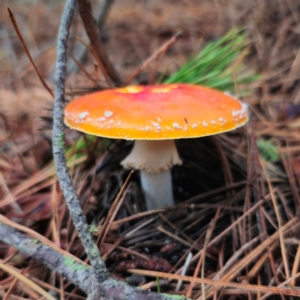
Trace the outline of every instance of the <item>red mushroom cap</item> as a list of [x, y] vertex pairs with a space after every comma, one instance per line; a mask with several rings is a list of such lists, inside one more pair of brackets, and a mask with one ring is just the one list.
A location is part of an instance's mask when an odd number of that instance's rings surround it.
[[247, 105], [222, 92], [198, 85], [176, 84], [165, 84], [163, 85], [141, 86], [130, 86], [122, 88], [101, 91], [86, 95], [75, 100], [67, 105], [65, 112], [65, 123], [70, 127], [83, 132], [99, 136], [114, 138], [142, 140], [157, 140], [200, 137], [220, 133], [231, 130], [243, 125], [248, 120]]

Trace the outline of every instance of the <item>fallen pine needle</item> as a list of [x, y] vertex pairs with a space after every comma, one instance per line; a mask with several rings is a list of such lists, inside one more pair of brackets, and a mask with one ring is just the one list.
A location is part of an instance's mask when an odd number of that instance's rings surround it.
[[7, 265], [6, 265], [1, 262], [0, 263], [0, 268], [5, 271], [11, 275], [15, 277], [20, 281], [21, 281], [26, 284], [33, 289], [39, 293], [47, 299], [52, 300], [56, 300], [56, 298], [55, 298], [48, 293], [43, 289], [23, 275], [18, 272]]
[[183, 276], [175, 274], [172, 274], [161, 272], [134, 269], [130, 269], [127, 271], [134, 274], [138, 274], [146, 276], [167, 278], [168, 280], [172, 279], [185, 281], [197, 283], [201, 283], [213, 285], [217, 285], [223, 287], [229, 287], [242, 289], [252, 291], [275, 294], [282, 294], [290, 296], [300, 296], [300, 290], [296, 289], [276, 287], [264, 286], [260, 285], [246, 284], [230, 282], [226, 282], [218, 280], [214, 280], [203, 278], [197, 278], [190, 276]]
[[52, 97], [54, 98], [54, 95], [52, 91], [47, 84], [41, 75], [37, 68], [25, 42], [22, 35], [18, 25], [16, 21], [12, 12], [8, 6], [7, 9], [9, 13], [9, 15], [15, 30], [24, 50], [26, 53], [30, 61], [36, 72], [36, 73], [40, 80], [42, 84]]

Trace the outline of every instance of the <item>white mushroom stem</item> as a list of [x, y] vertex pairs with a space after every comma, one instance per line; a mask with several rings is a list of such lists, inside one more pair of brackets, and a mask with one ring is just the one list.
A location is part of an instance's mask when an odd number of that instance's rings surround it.
[[130, 154], [122, 161], [122, 165], [126, 168], [133, 169], [137, 169], [141, 170], [141, 184], [146, 200], [148, 210], [174, 205], [172, 186], [171, 169], [173, 165], [180, 164], [182, 163], [173, 140], [163, 140], [157, 141], [141, 140], [137, 140]]
[[174, 205], [174, 200], [172, 186], [172, 180], [171, 169], [170, 169], [157, 173], [149, 173], [143, 170], [140, 171], [141, 177], [141, 184], [144, 194], [148, 210], [150, 210]]

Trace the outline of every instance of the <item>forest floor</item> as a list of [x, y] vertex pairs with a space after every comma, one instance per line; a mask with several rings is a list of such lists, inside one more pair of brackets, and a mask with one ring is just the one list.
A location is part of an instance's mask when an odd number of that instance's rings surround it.
[[[298, 217], [300, 206], [300, 4], [298, 0], [258, 1], [220, 0], [171, 0], [161, 1], [115, 0], [102, 29], [102, 39], [109, 58], [122, 78], [127, 79], [164, 43], [179, 31], [183, 35], [167, 52], [157, 69], [157, 76], [168, 76], [180, 68], [189, 57], [236, 26], [244, 28], [249, 40], [249, 53], [244, 62], [247, 67], [260, 74], [260, 79], [249, 86], [250, 92], [243, 100], [249, 104], [250, 120], [246, 126], [233, 132], [211, 137], [177, 141], [178, 148], [184, 164], [173, 168], [174, 190], [176, 205], [168, 209], [146, 212], [137, 172], [122, 197], [122, 206], [114, 213], [110, 230], [98, 244], [111, 275], [146, 289], [187, 296], [197, 300], [204, 292], [202, 284], [188, 282], [178, 283], [183, 265], [187, 265], [185, 275], [216, 280], [224, 283], [214, 287], [208, 284], [204, 286], [206, 299], [268, 299], [288, 299], [285, 290], [294, 291], [300, 298], [300, 237]], [[42, 77], [53, 92], [56, 38], [64, 1], [9, 0], [0, 3], [0, 165], [0, 213], [16, 223], [32, 229], [48, 238], [58, 246], [85, 261], [86, 256], [70, 219], [67, 208], [56, 180], [51, 151], [51, 132], [53, 97], [42, 85], [20, 42], [11, 22], [6, 6], [12, 11], [31, 55]], [[76, 132], [66, 129], [68, 163], [71, 175], [89, 223], [101, 227], [116, 196], [130, 172], [121, 168], [120, 162], [131, 149], [132, 144], [127, 141], [110, 141], [98, 138], [92, 140]], [[72, 100], [77, 95], [96, 88], [95, 81], [102, 85], [104, 81], [93, 55], [89, 52], [80, 62], [91, 76], [87, 77], [75, 64], [72, 55], [78, 59], [84, 43], [89, 43], [77, 11], [72, 27], [69, 48], [67, 99]], [[67, 299], [85, 299], [84, 295], [75, 287], [41, 265], [6, 244], [0, 243], [0, 260], [25, 273], [29, 279]], [[31, 287], [0, 270], [0, 299], [9, 291], [9, 299], [38, 299], [39, 295]], [[135, 84], [149, 82], [156, 67], [155, 61], [131, 81]], [[97, 16], [99, 1], [92, 1]], [[170, 273], [179, 274], [175, 279], [167, 280]], [[240, 284], [233, 287], [228, 282]]]

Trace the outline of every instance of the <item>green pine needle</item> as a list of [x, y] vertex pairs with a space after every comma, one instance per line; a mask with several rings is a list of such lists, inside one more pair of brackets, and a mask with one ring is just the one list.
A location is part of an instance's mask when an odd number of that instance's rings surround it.
[[[235, 84], [239, 85], [249, 83], [256, 80], [260, 77], [252, 71], [246, 70], [246, 69], [242, 62], [244, 57], [248, 54], [248, 45], [249, 43], [246, 34], [240, 29], [234, 28], [218, 40], [207, 44], [196, 56], [192, 58], [174, 74], [169, 77], [164, 83], [178, 83], [199, 84], [224, 91], [235, 92]], [[248, 93], [244, 89], [241, 96], [243, 96]]]
[[157, 292], [160, 293], [160, 285], [159, 278], [157, 275], [156, 280]]
[[268, 140], [258, 139], [257, 141], [257, 145], [259, 150], [260, 156], [261, 156], [263, 160], [270, 162], [275, 162], [279, 160], [280, 158], [280, 153], [277, 146], [276, 146], [272, 140]]

